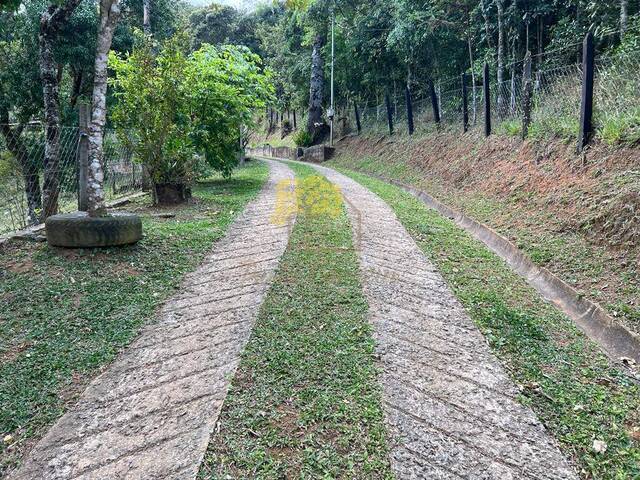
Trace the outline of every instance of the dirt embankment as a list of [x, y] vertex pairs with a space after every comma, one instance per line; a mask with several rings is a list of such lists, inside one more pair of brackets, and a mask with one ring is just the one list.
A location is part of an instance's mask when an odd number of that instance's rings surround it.
[[633, 330], [640, 332], [640, 148], [613, 148], [603, 145], [595, 145], [584, 155], [575, 155], [575, 144], [558, 141], [524, 143], [517, 139], [501, 137], [484, 138], [471, 134], [441, 132], [420, 137], [351, 137], [341, 141], [335, 163], [346, 167], [396, 178], [424, 189], [443, 202], [492, 227], [513, 241], [537, 263], [549, 269], [599, 303]]

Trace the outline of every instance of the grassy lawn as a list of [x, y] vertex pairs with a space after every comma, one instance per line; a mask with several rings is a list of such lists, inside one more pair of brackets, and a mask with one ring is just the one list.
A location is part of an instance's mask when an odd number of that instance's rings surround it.
[[298, 175], [301, 212], [274, 282], [263, 307], [224, 406], [217, 433], [213, 437], [199, 475], [203, 479], [251, 478], [260, 479], [305, 478], [391, 478], [384, 430], [380, 388], [376, 381], [377, 372], [371, 328], [366, 319], [367, 305], [361, 292], [357, 258], [352, 242], [350, 226], [339, 195], [332, 206], [315, 201], [331, 190], [328, 183], [307, 166], [291, 165]]
[[127, 207], [143, 216], [145, 237], [139, 244], [132, 247], [83, 251], [50, 249], [46, 244], [14, 243], [0, 251], [0, 476], [17, 463], [30, 443], [38, 439], [79, 395], [90, 380], [114, 359], [118, 352], [132, 341], [143, 324], [153, 317], [160, 304], [176, 290], [184, 274], [194, 269], [216, 240], [223, 236], [228, 226], [249, 201], [259, 192], [268, 175], [266, 164], [255, 162], [235, 173], [232, 179], [213, 178], [198, 185], [194, 192], [196, 200], [188, 206], [166, 209], [155, 209], [144, 205], [145, 200]]
[[[381, 196], [394, 210], [401, 221], [428, 257], [434, 262], [521, 390], [521, 402], [531, 406], [546, 426], [559, 441], [565, 453], [576, 460], [586, 478], [613, 479], [640, 479], [640, 385], [611, 365], [605, 356], [581, 334], [568, 318], [546, 303], [496, 256], [449, 220], [444, 218], [401, 189], [360, 174], [343, 169], [342, 171]], [[594, 440], [604, 441], [607, 446], [606, 453], [597, 453], [593, 447]]]

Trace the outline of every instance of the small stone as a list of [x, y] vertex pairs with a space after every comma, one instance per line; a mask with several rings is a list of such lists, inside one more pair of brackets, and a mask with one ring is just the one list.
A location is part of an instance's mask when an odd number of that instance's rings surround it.
[[602, 454], [606, 452], [608, 446], [607, 445], [604, 441], [598, 440], [594, 440], [593, 444], [593, 448], [596, 453], [598, 453]]

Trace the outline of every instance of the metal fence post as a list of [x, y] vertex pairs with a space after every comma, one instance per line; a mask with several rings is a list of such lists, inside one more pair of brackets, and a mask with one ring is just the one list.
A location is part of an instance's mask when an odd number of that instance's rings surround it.
[[441, 120], [439, 106], [434, 84], [432, 80], [429, 83], [430, 94], [435, 123], [439, 125]]
[[90, 112], [90, 107], [86, 104], [79, 104], [79, 142], [77, 159], [78, 163], [78, 211], [88, 211], [87, 183], [88, 163], [88, 128]]
[[592, 122], [593, 108], [594, 70], [594, 58], [595, 54], [594, 47], [593, 35], [590, 31], [586, 36], [583, 42], [583, 70], [580, 121], [580, 129], [577, 149], [578, 153], [582, 152], [589, 142], [593, 133], [593, 126]]
[[392, 136], [394, 132], [393, 121], [392, 107], [390, 102], [389, 93], [385, 94], [385, 99], [387, 114], [389, 133]]
[[529, 129], [531, 122], [532, 96], [533, 92], [532, 73], [532, 59], [531, 54], [528, 50], [525, 57], [523, 71], [523, 112], [522, 135], [523, 141], [527, 138]]
[[489, 72], [489, 67], [487, 63], [485, 63], [483, 73], [483, 80], [484, 102], [485, 129], [485, 136], [491, 136], [491, 109], [490, 88], [489, 83], [490, 79]]
[[357, 103], [354, 99], [354, 105], [355, 117], [356, 121], [357, 133], [360, 134], [361, 132], [361, 124], [360, 113], [357, 104]]
[[408, 130], [410, 135], [413, 135], [414, 131], [414, 122], [411, 93], [408, 84], [405, 91], [407, 116]]
[[463, 132], [467, 132], [469, 127], [469, 123], [468, 100], [468, 94], [466, 82], [466, 74], [462, 73], [461, 77], [462, 87], [462, 107], [463, 113]]

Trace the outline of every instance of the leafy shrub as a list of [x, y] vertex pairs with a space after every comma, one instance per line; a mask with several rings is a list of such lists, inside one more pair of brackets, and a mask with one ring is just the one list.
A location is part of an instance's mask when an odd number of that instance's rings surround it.
[[293, 140], [297, 147], [308, 147], [312, 145], [313, 139], [312, 135], [305, 130], [300, 130], [294, 135]]
[[112, 117], [120, 133], [121, 140], [133, 150], [136, 158], [146, 165], [154, 184], [191, 184], [202, 169], [200, 163], [203, 158], [211, 168], [228, 177], [237, 163], [241, 128], [252, 124], [255, 110], [265, 107], [273, 93], [269, 74], [260, 71], [260, 59], [246, 48], [229, 46], [215, 47], [208, 45], [189, 55], [185, 38], [178, 36], [158, 44], [146, 37], [140, 37], [133, 53], [126, 56], [110, 55], [110, 67], [117, 73], [113, 82], [117, 101]]
[[500, 131], [509, 136], [522, 136], [522, 121], [518, 119], [512, 119], [504, 121], [500, 125]]

